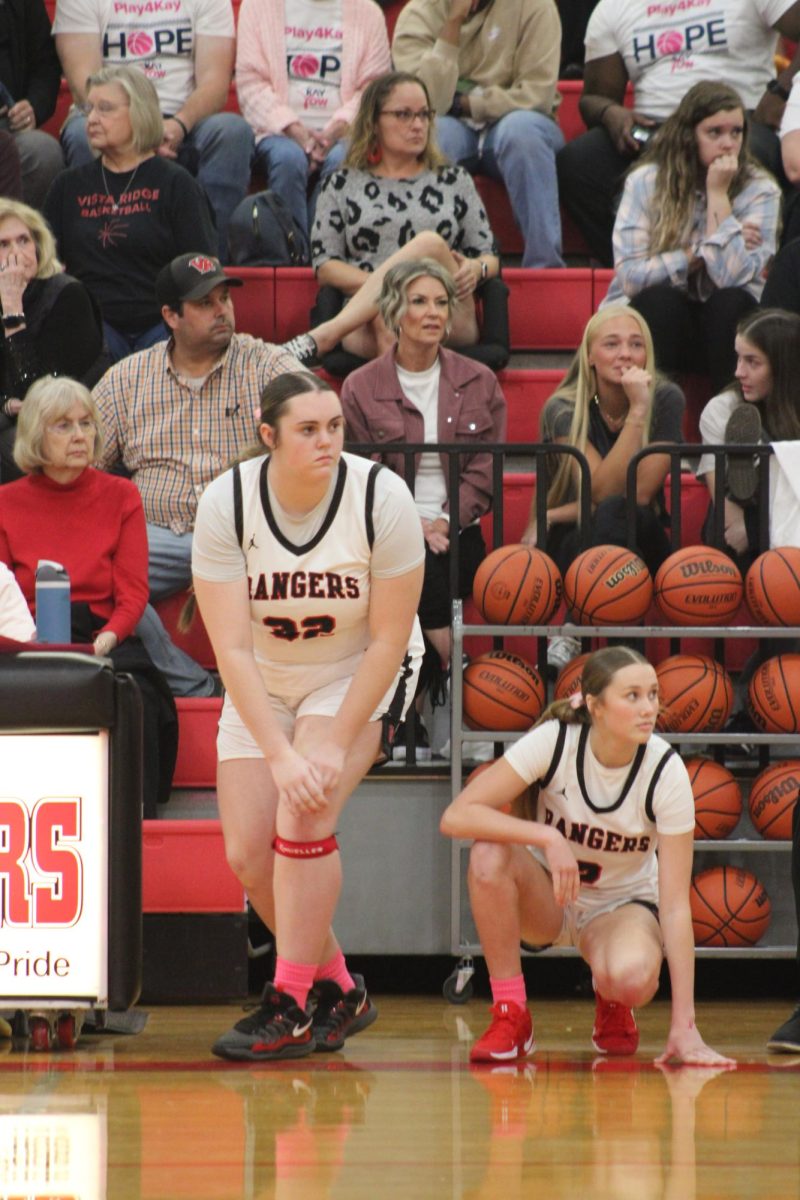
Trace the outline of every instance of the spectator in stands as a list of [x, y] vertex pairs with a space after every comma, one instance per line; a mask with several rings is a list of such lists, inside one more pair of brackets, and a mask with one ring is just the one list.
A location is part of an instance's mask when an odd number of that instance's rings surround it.
[[287, 22], [285, 0], [243, 0], [239, 15], [236, 63], [236, 82], [241, 112], [255, 133], [256, 161], [268, 184], [286, 203], [300, 229], [308, 231], [307, 189], [310, 177], [326, 176], [341, 164], [345, 150], [343, 143], [359, 105], [365, 84], [392, 69], [384, 14], [373, 0], [347, 0], [332, 7], [315, 0], [291, 4], [291, 20]]
[[[763, 440], [774, 442], [800, 440], [800, 406], [796, 395], [800, 376], [800, 315], [776, 309], [764, 309], [751, 314], [740, 323], [735, 341], [736, 361], [735, 380], [726, 390], [712, 398], [702, 411], [699, 424], [703, 443], [707, 445], [738, 444], [756, 444]], [[723, 527], [726, 546], [745, 570], [756, 555], [769, 547], [760, 544], [757, 498], [758, 470], [750, 456], [728, 459], [727, 465]], [[715, 457], [708, 454], [701, 457], [697, 471], [708, 487], [713, 505], [715, 494]], [[777, 478], [776, 465], [773, 458], [770, 469], [772, 499]], [[771, 520], [789, 517], [789, 512], [772, 513]], [[710, 513], [706, 528], [710, 539], [714, 521]], [[777, 653], [774, 643], [770, 643], [769, 654]], [[782, 538], [774, 544], [786, 544], [786, 538]]]
[[704, 81], [693, 86], [648, 145], [640, 165], [628, 175], [614, 228], [615, 275], [604, 303], [629, 302], [643, 314], [651, 329], [658, 366], [667, 372], [690, 371], [710, 374], [713, 388], [721, 389], [733, 373], [733, 341], [738, 321], [758, 303], [776, 246], [781, 200], [777, 183], [749, 157], [747, 143], [747, 120], [738, 94], [725, 84]]
[[800, 76], [795, 76], [782, 117], [779, 134], [781, 141], [781, 157], [784, 173], [791, 187], [791, 191], [787, 199], [784, 217], [783, 240], [785, 244], [800, 236], [800, 196], [797, 191], [800, 186], [800, 86], [795, 86]]
[[58, 140], [40, 128], [54, 113], [61, 80], [61, 71], [44, 0], [6, 0], [0, 11], [0, 128], [11, 132], [21, 160], [23, 199], [34, 208], [41, 208], [51, 182], [65, 165]]
[[500, 273], [493, 235], [471, 178], [461, 167], [444, 164], [430, 125], [434, 114], [425, 85], [408, 73], [392, 72], [370, 83], [364, 92], [343, 168], [329, 176], [322, 187], [313, 230], [312, 259], [320, 284], [329, 284], [352, 297], [338, 315], [288, 343], [286, 348], [306, 365], [341, 341], [346, 349], [368, 360], [384, 353], [394, 344], [394, 334], [386, 329], [377, 310], [384, 273], [399, 261], [431, 256], [453, 275], [459, 305], [448, 340], [454, 348], [478, 342], [475, 292], [486, 279]]
[[[76, 105], [61, 135], [68, 166], [90, 163], [94, 148], [79, 108], [87, 101], [87, 78], [96, 74], [102, 66], [134, 64], [148, 75], [156, 88], [164, 123], [157, 153], [163, 158], [178, 162], [195, 174], [209, 198], [215, 216], [218, 239], [210, 250], [226, 262], [228, 225], [231, 214], [248, 189], [253, 145], [252, 131], [240, 114], [222, 111], [228, 99], [235, 54], [234, 18], [230, 0], [175, 0], [168, 4], [112, 4], [110, 0], [58, 0], [54, 29], [58, 53]], [[140, 14], [147, 10], [146, 24]]]
[[779, 250], [770, 266], [766, 281], [761, 297], [761, 305], [765, 308], [779, 308], [800, 314], [800, 237], [796, 237], [787, 243]]
[[[632, 457], [647, 445], [681, 443], [684, 396], [677, 385], [657, 375], [650, 331], [640, 314], [631, 308], [618, 305], [601, 309], [588, 321], [579, 347], [562, 384], [545, 405], [540, 420], [541, 442], [574, 446], [587, 458], [591, 476], [593, 517], [585, 545], [627, 544], [627, 468]], [[537, 530], [535, 502], [522, 541], [545, 549], [564, 574], [581, 547], [579, 525], [579, 474], [573, 456], [561, 455], [554, 459], [547, 497], [547, 529]], [[637, 471], [636, 549], [653, 574], [671, 551], [663, 486], [670, 464], [669, 454], [648, 455]], [[548, 654], [549, 663], [561, 666], [581, 650], [576, 639], [558, 638], [552, 640]]]
[[111, 66], [88, 79], [87, 126], [89, 141], [99, 157], [59, 175], [48, 194], [45, 211], [67, 270], [84, 282], [99, 304], [103, 315], [106, 341], [111, 362], [163, 340], [168, 336], [154, 300], [154, 282], [159, 271], [179, 251], [214, 252], [217, 238], [209, 205], [200, 185], [182, 167], [156, 153], [162, 138], [163, 124], [154, 87], [137, 68]]
[[21, 202], [0, 198], [0, 304], [3, 333], [0, 343], [0, 483], [19, 477], [20, 472], [12, 456], [17, 418], [25, 393], [35, 380], [46, 374], [67, 375], [89, 382], [94, 370], [99, 373], [102, 366], [102, 329], [99, 313], [89, 293], [78, 280], [64, 273], [56, 257], [54, 237], [41, 214]]
[[395, 67], [415, 74], [424, 82], [438, 118], [436, 133], [443, 154], [471, 171], [479, 170], [504, 184], [524, 240], [523, 267], [540, 268], [563, 266], [555, 154], [565, 143], [554, 116], [561, 44], [561, 28], [558, 12], [552, 0], [409, 0], [397, 18], [392, 49]]
[[13, 572], [32, 611], [35, 603], [35, 573], [39, 559], [57, 560], [65, 567], [70, 579], [73, 642], [93, 644], [95, 654], [110, 657], [116, 669], [134, 674], [143, 697], [145, 720], [145, 812], [154, 816], [156, 801], [168, 800], [177, 747], [177, 716], [169, 691], [140, 642], [132, 635], [147, 602], [147, 540], [142, 502], [135, 486], [128, 480], [93, 469], [102, 450], [103, 434], [99, 413], [87, 388], [70, 378], [39, 379], [27, 394], [21, 412], [14, 456], [25, 477], [0, 488], [0, 558]]
[[[800, 36], [800, 2], [796, 0], [720, 0], [707, 10], [694, 4], [654, 3], [649, 0], [600, 0], [589, 21], [586, 38], [586, 61], [580, 111], [590, 131], [567, 144], [559, 153], [557, 161], [561, 201], [582, 232], [594, 257], [605, 266], [612, 266], [611, 238], [615, 207], [625, 169], [636, 159], [652, 131], [670, 116], [691, 86], [703, 79], [735, 86], [750, 117], [753, 154], [774, 174], [780, 175], [780, 153], [776, 134], [795, 64], [775, 78], [774, 60], [777, 31], [796, 42]], [[634, 108], [624, 106], [626, 87], [630, 81], [634, 90]]]
[[35, 640], [36, 632], [34, 621], [24, 596], [13, 574], [5, 564], [0, 561], [0, 637], [25, 642]]
[[598, 0], [556, 0], [562, 27], [561, 54], [559, 73], [560, 78], [566, 80], [582, 79], [585, 56], [585, 39], [588, 20]]
[[[452, 275], [435, 260], [400, 262], [384, 275], [378, 310], [385, 327], [397, 337], [396, 345], [377, 359], [349, 375], [342, 386], [342, 404], [349, 442], [387, 443], [387, 453], [373, 456], [405, 478], [407, 467], [401, 451], [403, 443], [474, 442], [486, 446], [506, 441], [506, 403], [495, 376], [487, 367], [443, 347], [452, 321], [457, 297]], [[492, 504], [492, 458], [486, 453], [458, 457], [459, 503], [456, 531], [452, 536], [449, 500], [450, 459], [445, 453], [416, 454], [414, 465], [414, 497], [425, 541], [425, 573], [418, 613], [426, 648], [419, 689], [429, 687], [434, 703], [444, 701], [451, 649], [450, 547], [454, 535], [458, 543], [458, 597], [470, 595], [474, 575], [486, 552], [479, 520]]]
[[[201, 254], [183, 254], [162, 269], [156, 282], [157, 301], [170, 332], [170, 341], [129, 357], [110, 368], [93, 391], [105, 427], [106, 439], [98, 464], [107, 469], [120, 461], [139, 488], [147, 519], [151, 600], [155, 602], [187, 587], [190, 583], [192, 534], [198, 499], [205, 487], [253, 442], [262, 389], [275, 376], [298, 369], [298, 363], [285, 351], [245, 334], [237, 334], [230, 289], [242, 283], [225, 275], [218, 261]], [[170, 642], [151, 607], [139, 632], [176, 695], [211, 695], [216, 690], [213, 677]]]

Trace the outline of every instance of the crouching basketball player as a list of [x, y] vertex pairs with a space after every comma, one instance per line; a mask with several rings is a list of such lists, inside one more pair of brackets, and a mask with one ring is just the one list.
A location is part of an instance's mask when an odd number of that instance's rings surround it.
[[[471, 1048], [472, 1062], [509, 1061], [528, 1054], [535, 1045], [522, 972], [520, 949], [573, 943], [592, 970], [596, 1006], [592, 1043], [598, 1052], [617, 1056], [636, 1052], [639, 1036], [632, 1009], [650, 1001], [657, 990], [662, 957], [666, 954], [672, 989], [672, 1019], [666, 1047], [660, 1059], [704, 1064], [729, 1062], [705, 1045], [694, 1023], [694, 945], [689, 903], [695, 810], [687, 773], [678, 755], [654, 731], [659, 705], [656, 672], [640, 654], [622, 645], [599, 650], [588, 658], [582, 673], [582, 694], [551, 704], [537, 723], [490, 768], [475, 778], [445, 811], [440, 827], [449, 837], [474, 838], [469, 867], [470, 902], [490, 975], [493, 1001], [491, 1026]], [[534, 802], [533, 819], [520, 814]], [[499, 811], [513, 801], [512, 813]]]
[[[400, 720], [413, 697], [423, 649], [416, 613], [423, 575], [424, 545], [413, 499], [405, 484], [388, 469], [342, 452], [345, 425], [337, 394], [313, 375], [287, 373], [264, 388], [259, 433], [267, 452], [223, 474], [208, 487], [199, 504], [193, 543], [193, 573], [197, 597], [226, 689], [218, 736], [218, 800], [228, 859], [264, 923], [276, 933], [277, 961], [274, 984], [266, 987], [261, 1006], [214, 1043], [214, 1054], [231, 1059], [270, 1060], [341, 1048], [346, 1038], [369, 1025], [377, 1016], [360, 977], [352, 977], [330, 927], [342, 880], [335, 829], [344, 803], [369, 768], [382, 756], [384, 735]], [[312, 987], [316, 1003], [312, 1016], [305, 1010]]]

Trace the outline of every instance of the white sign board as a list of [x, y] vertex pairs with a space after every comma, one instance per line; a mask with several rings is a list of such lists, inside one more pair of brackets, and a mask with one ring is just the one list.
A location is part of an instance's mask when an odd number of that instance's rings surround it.
[[91, 734], [9, 734], [0, 737], [0, 995], [22, 1007], [62, 1000], [88, 1000], [100, 1006], [107, 1004], [108, 831], [108, 733], [102, 731]]
[[[102, 1200], [106, 1197], [107, 1157], [106, 1112], [82, 1113], [48, 1111], [44, 1112], [19, 1112], [0, 1116], [0, 1200]], [[17, 1096], [16, 1108], [24, 1107], [26, 1102]]]

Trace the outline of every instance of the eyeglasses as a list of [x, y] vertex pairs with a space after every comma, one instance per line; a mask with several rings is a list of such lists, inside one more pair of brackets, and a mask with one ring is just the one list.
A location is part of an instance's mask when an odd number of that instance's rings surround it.
[[435, 115], [435, 110], [426, 108], [415, 111], [407, 108], [402, 109], [390, 110], [381, 110], [381, 115], [388, 115], [393, 117], [403, 125], [409, 125], [416, 119], [420, 119], [424, 124], [430, 122]]
[[129, 103], [120, 102], [118, 103], [113, 103], [106, 101], [101, 101], [96, 104], [86, 103], [77, 106], [79, 112], [86, 117], [91, 115], [95, 110], [100, 117], [106, 117], [112, 115], [121, 108], [130, 108]]
[[78, 421], [71, 421], [63, 419], [49, 426], [48, 430], [52, 433], [62, 437], [70, 437], [75, 429], [80, 434], [88, 436], [96, 434], [96, 428], [94, 422], [91, 418], [85, 418]]

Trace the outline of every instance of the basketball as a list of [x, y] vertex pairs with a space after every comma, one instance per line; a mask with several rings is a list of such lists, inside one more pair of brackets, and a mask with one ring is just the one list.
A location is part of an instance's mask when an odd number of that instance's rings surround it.
[[657, 571], [654, 582], [654, 592], [657, 605], [667, 620], [682, 625], [724, 625], [734, 617], [741, 603], [743, 588], [741, 573], [735, 563], [724, 552], [702, 545], [682, 548], [668, 557]]
[[790, 547], [771, 548], [756, 558], [747, 573], [745, 583], [745, 592], [747, 603], [754, 620], [764, 625], [779, 626], [800, 626], [800, 547]]
[[644, 618], [652, 599], [652, 580], [646, 565], [636, 554], [625, 548], [614, 545], [601, 545], [590, 549], [577, 556], [568, 569], [564, 579], [564, 598], [575, 622], [584, 625], [608, 625], [638, 623]]
[[793, 812], [800, 790], [800, 760], [782, 760], [771, 765], [759, 774], [753, 782], [749, 799], [749, 811], [751, 820], [756, 830], [766, 839], [791, 839]]
[[727, 865], [710, 868], [693, 877], [690, 892], [690, 902], [696, 946], [754, 946], [765, 933], [770, 923], [771, 905], [766, 889], [753, 874], [743, 869]]
[[720, 764], [710, 759], [694, 758], [686, 760], [685, 764], [689, 777], [695, 804], [695, 839], [721, 839], [727, 837], [736, 827], [742, 813], [742, 799], [740, 787], [731, 772]]
[[479, 656], [469, 663], [463, 674], [463, 705], [465, 721], [469, 728], [476, 730], [499, 730], [518, 731], [527, 730], [542, 712], [545, 696], [544, 684], [537, 670], [523, 658], [505, 651], [493, 651]]
[[797, 733], [800, 728], [800, 654], [790, 653], [770, 658], [758, 667], [750, 682], [748, 695], [750, 712], [756, 725], [761, 731], [771, 733]]
[[661, 708], [657, 725], [660, 730], [677, 733], [701, 731], [710, 732], [719, 731], [728, 719], [733, 701], [733, 685], [725, 669], [713, 660], [703, 655], [679, 654], [664, 659], [656, 668], [660, 694]]
[[552, 559], [541, 550], [523, 545], [508, 545], [499, 548], [488, 555], [479, 566], [473, 581], [473, 601], [484, 619], [491, 624], [522, 625], [539, 625], [549, 622], [561, 600], [562, 584], [560, 571]]
[[567, 699], [580, 690], [584, 665], [589, 656], [588, 652], [576, 657], [567, 663], [558, 674], [554, 687], [554, 699]]

